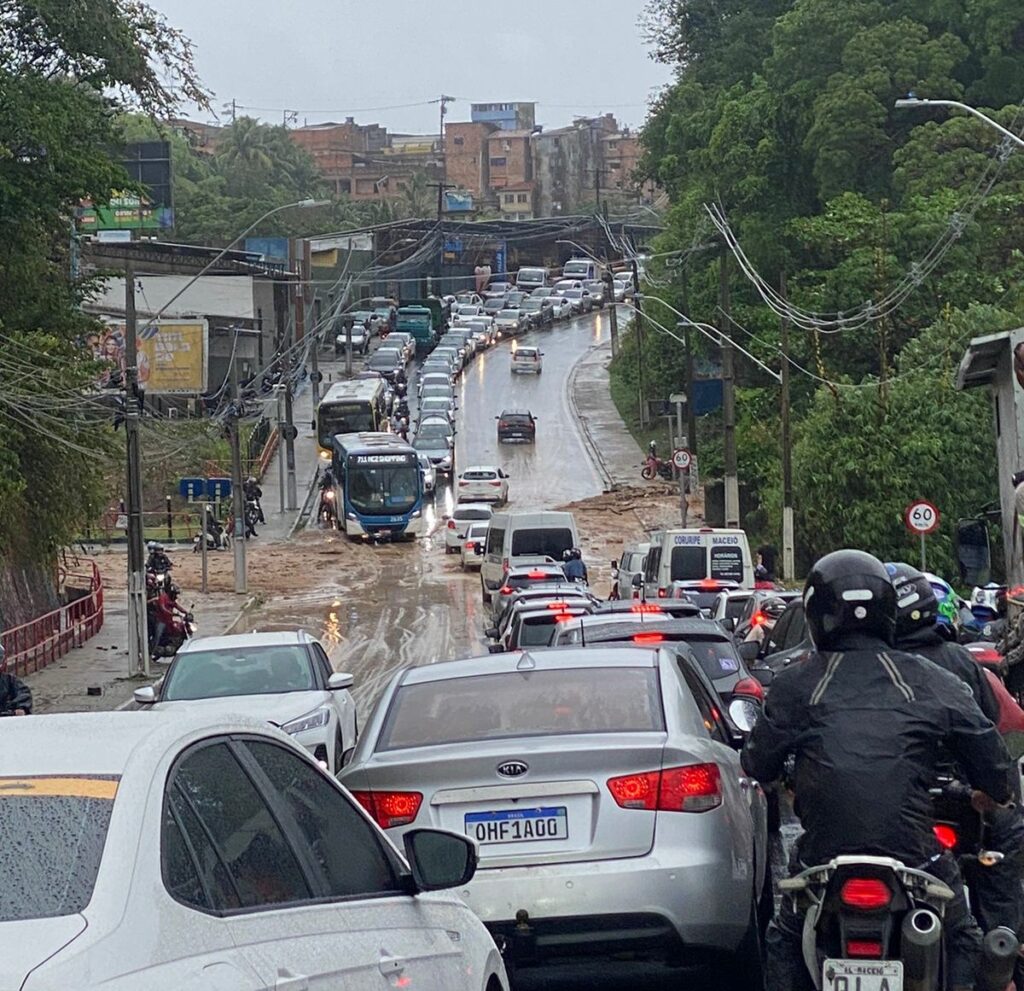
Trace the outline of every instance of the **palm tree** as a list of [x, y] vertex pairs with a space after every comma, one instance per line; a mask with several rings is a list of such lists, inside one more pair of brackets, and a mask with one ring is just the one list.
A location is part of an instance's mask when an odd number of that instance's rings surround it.
[[227, 168], [245, 167], [270, 171], [275, 166], [275, 159], [271, 150], [271, 129], [252, 118], [242, 117], [225, 130], [218, 144], [217, 157]]
[[423, 172], [415, 172], [406, 181], [402, 189], [401, 200], [401, 205], [407, 217], [421, 218], [430, 215], [432, 211], [431, 195], [427, 175]]

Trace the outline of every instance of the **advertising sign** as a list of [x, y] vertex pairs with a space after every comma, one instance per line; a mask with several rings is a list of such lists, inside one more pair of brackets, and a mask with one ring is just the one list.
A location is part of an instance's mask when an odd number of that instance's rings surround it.
[[[138, 365], [140, 386], [150, 395], [197, 395], [207, 390], [208, 323], [204, 320], [159, 320], [150, 326], [143, 320], [139, 320]], [[107, 363], [111, 369], [102, 375], [98, 384], [101, 389], [109, 384], [112, 370], [119, 369], [123, 382], [125, 363], [125, 323], [110, 322], [89, 342], [96, 360]]]
[[83, 201], [77, 211], [79, 230], [86, 235], [101, 230], [158, 230], [173, 227], [174, 223], [170, 153], [170, 142], [160, 140], [135, 142], [124, 145], [118, 160], [130, 178], [148, 190], [142, 197], [133, 192], [123, 191], [114, 195], [108, 204], [95, 204], [90, 201]]

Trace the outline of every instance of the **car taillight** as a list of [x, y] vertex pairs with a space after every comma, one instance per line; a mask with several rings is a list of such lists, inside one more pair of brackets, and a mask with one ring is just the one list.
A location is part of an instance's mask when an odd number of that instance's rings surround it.
[[449, 519], [447, 524], [447, 528], [450, 529], [456, 529], [456, 524], [454, 520], [453, 519]]
[[663, 642], [665, 638], [663, 634], [651, 632], [649, 633], [639, 633], [632, 636], [632, 641], [637, 644], [651, 644]]
[[534, 579], [542, 579], [550, 577], [548, 574], [542, 571], [532, 571], [527, 574], [527, 578]]
[[753, 678], [741, 678], [732, 689], [732, 695], [742, 695], [755, 698], [763, 701], [765, 697], [764, 689], [761, 683]]
[[504, 585], [499, 590], [499, 594], [505, 595], [509, 595], [513, 593], [514, 589], [510, 586]]
[[971, 654], [974, 660], [980, 664], [986, 665], [989, 664], [1000, 665], [1003, 661], [1003, 656], [994, 648], [975, 644], [967, 645], [967, 649]]
[[933, 832], [937, 840], [942, 847], [947, 850], [951, 850], [955, 848], [958, 842], [958, 836], [955, 828], [947, 824], [938, 823], [933, 825]]
[[846, 941], [846, 957], [853, 958], [880, 959], [883, 954], [883, 946], [880, 941], [859, 939]]
[[460, 486], [464, 486], [468, 484], [468, 481], [461, 479], [460, 479], [458, 483]]
[[851, 878], [844, 883], [840, 892], [840, 897], [843, 904], [849, 907], [861, 910], [870, 911], [880, 909], [889, 905], [892, 899], [892, 893], [887, 885], [882, 881], [876, 878]]
[[663, 589], [664, 588], [659, 588], [657, 594], [659, 598], [667, 598], [667, 590]]
[[507, 428], [508, 425], [506, 421], [499, 421], [498, 426], [499, 429], [503, 429]]
[[720, 584], [717, 580], [710, 578], [705, 578], [698, 583], [698, 587], [703, 590], [714, 590], [719, 588]]
[[500, 487], [502, 483], [501, 482], [500, 480], [494, 480], [489, 483], [491, 486], [496, 487]]
[[717, 764], [700, 764], [621, 776], [607, 780], [607, 787], [617, 803], [621, 808], [677, 812], [705, 812], [722, 805], [721, 777]]
[[406, 825], [414, 821], [418, 813], [423, 797], [419, 792], [391, 792], [355, 791], [351, 793], [374, 819], [380, 827], [385, 829]]
[[466, 549], [474, 549], [476, 545], [475, 542], [471, 541], [467, 541], [464, 545]]
[[546, 608], [549, 610], [558, 611], [563, 611], [568, 608], [568, 604], [564, 602], [557, 602], [548, 604]]
[[656, 604], [650, 603], [640, 603], [630, 607], [630, 612], [635, 613], [640, 613], [644, 614], [655, 613], [659, 614], [663, 612], [662, 608]]

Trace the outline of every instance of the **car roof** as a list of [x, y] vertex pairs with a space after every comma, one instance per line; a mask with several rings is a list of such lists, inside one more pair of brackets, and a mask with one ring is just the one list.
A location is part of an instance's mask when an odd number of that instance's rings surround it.
[[198, 637], [190, 638], [179, 648], [178, 653], [192, 652], [202, 650], [235, 650], [271, 646], [309, 645], [315, 642], [314, 638], [304, 630], [285, 630], [283, 631], [257, 632], [242, 634]]
[[502, 417], [515, 415], [528, 416], [532, 415], [528, 409], [516, 408], [518, 409], [506, 409], [501, 412]]
[[616, 667], [655, 667], [658, 662], [658, 650], [629, 646], [610, 646], [605, 649], [567, 647], [555, 649], [541, 649], [493, 654], [453, 661], [440, 662], [407, 668], [399, 680], [400, 685], [422, 684], [491, 674], [533, 670]]
[[471, 471], [489, 471], [496, 472], [499, 470], [497, 466], [491, 465], [471, 465], [464, 468], [461, 474], [464, 474]]
[[[266, 721], [237, 716], [226, 719], [223, 712], [216, 714], [200, 709], [191, 710], [186, 707], [165, 711], [121, 711], [49, 714], [5, 721], [4, 732], [5, 746], [0, 749], [0, 777], [19, 775], [98, 775], [121, 774], [136, 755], [152, 754], [154, 762], [175, 742], [207, 728], [218, 735], [240, 731], [267, 731]], [[66, 746], [67, 741], [74, 741], [74, 746]]]

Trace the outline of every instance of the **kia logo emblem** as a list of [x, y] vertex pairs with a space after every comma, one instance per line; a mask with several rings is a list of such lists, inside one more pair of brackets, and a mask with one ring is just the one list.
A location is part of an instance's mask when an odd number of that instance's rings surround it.
[[498, 774], [508, 777], [516, 777], [521, 776], [528, 771], [528, 766], [525, 762], [516, 760], [511, 760], [498, 765], [496, 770]]

